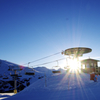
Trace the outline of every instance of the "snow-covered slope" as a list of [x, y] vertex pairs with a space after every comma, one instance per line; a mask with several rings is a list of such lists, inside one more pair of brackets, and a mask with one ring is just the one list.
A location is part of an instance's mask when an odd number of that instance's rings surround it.
[[[47, 69], [48, 68], [42, 67], [34, 68], [34, 69], [22, 66], [12, 63], [8, 61], [2, 60], [0, 60], [0, 92], [6, 92], [13, 91], [14, 89], [14, 77], [10, 75], [12, 75], [16, 72], [13, 70], [17, 70], [16, 74], [18, 74], [18, 76], [21, 76], [17, 78], [17, 90], [20, 91], [18, 90], [23, 90], [23, 89], [39, 79], [43, 78], [44, 77], [46, 73], [51, 74], [51, 70]], [[26, 75], [26, 73], [30, 74], [30, 73], [35, 75]]]
[[78, 75], [72, 73], [68, 74], [67, 73], [65, 74], [54, 74], [48, 77], [43, 78], [35, 82], [28, 87], [26, 88], [22, 91], [15, 95], [11, 97], [6, 99], [7, 100], [34, 100], [32, 99], [37, 100], [100, 100], [100, 76], [95, 76], [98, 78], [98, 82], [94, 82], [93, 80], [90, 80], [90, 75], [88, 74], [83, 74], [85, 73], [80, 74], [76, 74]]

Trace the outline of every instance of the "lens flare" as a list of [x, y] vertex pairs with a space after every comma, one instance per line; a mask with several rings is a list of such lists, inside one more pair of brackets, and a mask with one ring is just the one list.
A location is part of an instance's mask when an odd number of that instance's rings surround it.
[[69, 67], [71, 71], [79, 71], [80, 73], [81, 64], [79, 60], [75, 59], [69, 59]]

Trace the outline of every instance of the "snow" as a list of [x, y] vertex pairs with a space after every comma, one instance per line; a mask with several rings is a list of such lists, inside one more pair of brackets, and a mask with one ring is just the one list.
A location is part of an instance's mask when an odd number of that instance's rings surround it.
[[13, 93], [0, 93], [0, 100], [2, 100], [11, 96], [15, 94]]
[[99, 81], [95, 82], [92, 80], [90, 80], [90, 75], [88, 74], [83, 73], [79, 74], [71, 73], [70, 74], [66, 73], [67, 74], [64, 73], [60, 74], [53, 74], [47, 77], [45, 77], [35, 82], [28, 87], [23, 90], [15, 95], [11, 97], [4, 99], [7, 100], [34, 100], [32, 99], [37, 100], [99, 100], [100, 95], [99, 91], [100, 93], [100, 76], [95, 76], [99, 79], [97, 80]]
[[[0, 60], [0, 90], [1, 94], [3, 92], [7, 92], [11, 91], [10, 92], [14, 90], [14, 76], [10, 76], [15, 74], [15, 69], [16, 71], [17, 69], [16, 74], [19, 74], [17, 75], [22, 77], [18, 77], [17, 80], [17, 88], [19, 92], [21, 88], [21, 90], [25, 88], [26, 88], [26, 87], [39, 79], [43, 78], [45, 74], [45, 72], [49, 71], [48, 72], [48, 76], [50, 72], [51, 74], [51, 70], [46, 69], [48, 68], [42, 67], [34, 68], [34, 69], [22, 66], [12, 63], [8, 61], [2, 60]], [[26, 75], [25, 72], [30, 73], [35, 73], [35, 75]], [[21, 66], [22, 70], [19, 70]]]
[[[21, 79], [20, 80], [25, 87], [23, 90], [14, 95], [15, 94], [10, 95], [9, 93], [6, 94], [0, 93], [0, 99], [11, 100], [47, 100], [99, 100], [100, 94], [100, 76], [96, 76], [98, 79], [97, 83], [92, 80], [90, 80], [90, 75], [85, 73], [75, 74], [77, 73], [68, 73], [65, 71], [61, 69], [61, 73], [55, 74], [53, 74], [51, 70], [46, 68], [47, 67], [40, 67], [34, 68], [34, 70], [30, 68], [30, 69], [27, 67], [23, 67], [23, 68], [20, 72], [18, 69], [17, 73], [21, 73], [19, 74], [23, 76], [19, 78]], [[11, 74], [9, 73], [14, 74], [14, 71], [8, 70], [10, 65], [13, 69], [19, 68], [19, 65], [15, 64], [12, 63], [4, 60], [0, 60], [0, 89], [4, 90], [4, 92], [9, 90], [9, 89], [13, 90], [15, 88], [9, 84], [8, 81], [13, 81], [13, 78], [9, 75]], [[35, 75], [25, 75], [25, 71], [30, 72], [35, 72]], [[27, 86], [27, 79], [29, 83], [30, 81], [30, 84], [31, 85]], [[20, 85], [19, 83], [18, 86]]]

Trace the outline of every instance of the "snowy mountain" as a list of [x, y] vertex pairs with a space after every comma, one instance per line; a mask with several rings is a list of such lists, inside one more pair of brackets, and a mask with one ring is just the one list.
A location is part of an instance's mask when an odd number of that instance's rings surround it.
[[45, 67], [37, 67], [33, 69], [37, 70], [36, 71], [49, 75], [52, 74], [52, 70]]
[[18, 91], [22, 90], [26, 87], [39, 79], [43, 78], [44, 77], [47, 72], [49, 74], [47, 75], [52, 74], [52, 71], [51, 70], [44, 67], [40, 67], [34, 68], [34, 69], [18, 65], [19, 64], [15, 64], [8, 61], [2, 60], [0, 60], [0, 92], [12, 92], [14, 89], [14, 76], [12, 76], [16, 73], [18, 75], [17, 80], [17, 89]]

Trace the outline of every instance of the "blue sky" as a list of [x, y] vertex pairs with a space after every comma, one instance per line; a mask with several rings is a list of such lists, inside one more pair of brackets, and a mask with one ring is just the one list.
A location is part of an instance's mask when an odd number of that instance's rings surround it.
[[[89, 57], [96, 58], [100, 59], [100, 1], [98, 0], [0, 0], [0, 52], [0, 59], [6, 60], [19, 64], [23, 64], [55, 53], [59, 52], [68, 48], [77, 47], [88, 47], [92, 49], [92, 52], [88, 54], [85, 54], [85, 57]], [[63, 58], [64, 56], [60, 54], [56, 56], [37, 63], [36, 64], [52, 61], [56, 59]]]

